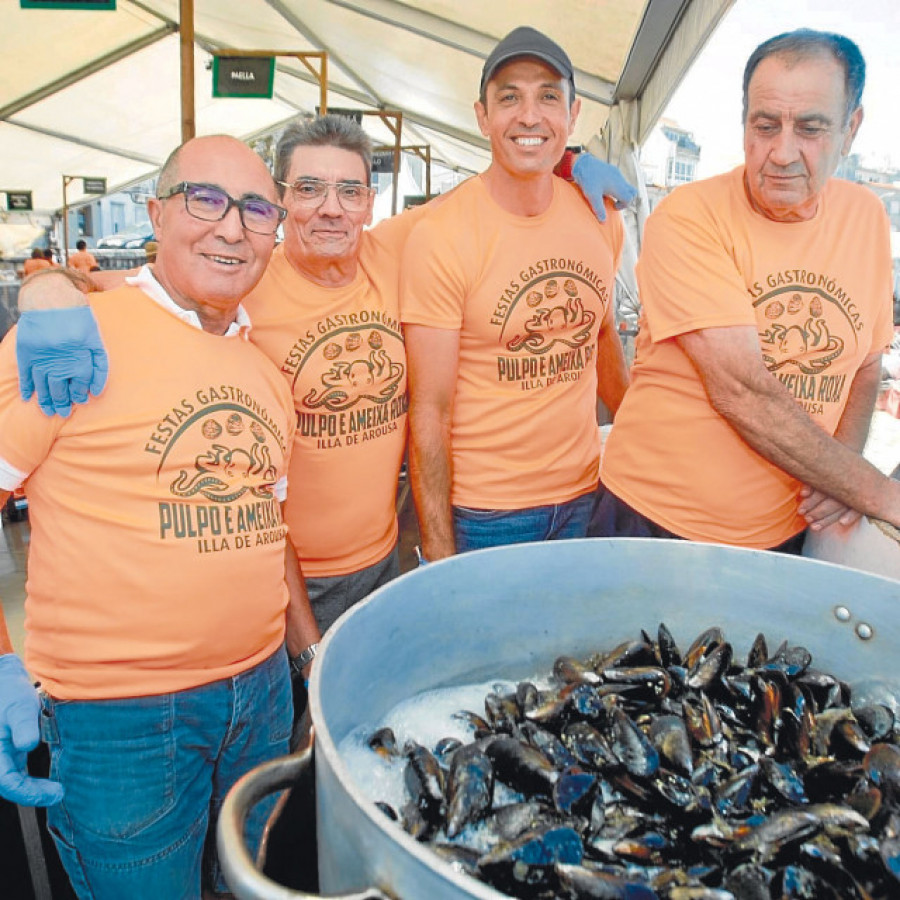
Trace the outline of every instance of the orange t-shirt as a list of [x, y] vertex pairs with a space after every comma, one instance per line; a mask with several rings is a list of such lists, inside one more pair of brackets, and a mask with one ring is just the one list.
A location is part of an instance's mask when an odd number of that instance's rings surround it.
[[35, 402], [19, 400], [13, 332], [0, 347], [0, 459], [25, 474], [31, 524], [26, 607], [26, 664], [51, 695], [64, 699], [90, 699], [149, 695], [185, 689], [237, 674], [271, 655], [283, 643], [287, 594], [284, 578], [284, 523], [271, 487], [285, 475], [295, 422], [290, 397], [279, 371], [242, 336], [218, 337], [186, 324], [134, 287], [90, 295], [113, 375], [101, 396], [75, 409], [68, 419], [45, 417]]
[[86, 274], [90, 273], [92, 269], [98, 267], [98, 263], [93, 254], [86, 250], [82, 251], [77, 251], [69, 255], [68, 262], [68, 266]]
[[283, 245], [277, 248], [264, 276], [245, 304], [252, 321], [251, 340], [280, 367], [293, 392], [298, 425], [292, 454], [285, 517], [305, 576], [332, 577], [357, 571], [384, 559], [397, 540], [396, 496], [398, 477], [405, 447], [407, 425], [406, 360], [398, 313], [399, 255], [406, 236], [420, 214], [413, 210], [385, 221], [362, 235], [358, 270], [352, 284], [334, 289], [315, 284], [296, 271], [285, 256]]
[[637, 272], [643, 310], [630, 386], [604, 449], [601, 480], [616, 495], [651, 520], [685, 538], [765, 549], [776, 546], [806, 527], [797, 512], [799, 483], [756, 453], [710, 405], [699, 375], [673, 338], [697, 329], [750, 324], [758, 329], [763, 361], [814, 420], [831, 435], [838, 426], [854, 375], [866, 356], [887, 347], [892, 337], [891, 264], [888, 221], [877, 197], [867, 188], [834, 178], [826, 184], [816, 217], [806, 223], [774, 223], [751, 209], [743, 185], [743, 167], [724, 175], [677, 188], [647, 221]]
[[606, 224], [599, 223], [575, 187], [554, 177], [554, 195], [549, 209], [539, 216], [523, 217], [507, 213], [490, 197], [480, 176], [463, 184], [413, 230], [404, 250], [401, 280], [402, 322], [460, 331], [458, 379], [451, 427], [453, 481], [450, 501], [455, 505], [484, 509], [515, 509], [565, 502], [593, 489], [597, 484], [600, 442], [597, 424], [597, 340], [600, 328], [614, 328], [613, 285], [624, 239], [620, 215], [609, 209]]
[[23, 265], [23, 273], [25, 277], [44, 268], [52, 268], [53, 264], [48, 260], [44, 258], [27, 258]]

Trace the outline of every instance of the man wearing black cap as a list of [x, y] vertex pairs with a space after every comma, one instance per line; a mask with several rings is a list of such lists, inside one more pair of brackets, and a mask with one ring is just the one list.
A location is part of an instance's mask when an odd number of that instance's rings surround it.
[[410, 472], [421, 532], [423, 557], [430, 560], [471, 549], [519, 542], [584, 536], [598, 474], [599, 444], [596, 409], [598, 395], [614, 414], [629, 382], [622, 351], [614, 326], [613, 285], [623, 243], [623, 226], [610, 201], [604, 223], [596, 219], [576, 188], [553, 175], [579, 114], [572, 65], [565, 51], [545, 35], [529, 27], [519, 27], [502, 40], [486, 60], [475, 110], [481, 131], [491, 142], [492, 161], [487, 171], [463, 184], [413, 231], [404, 253], [401, 298], [410, 372]]

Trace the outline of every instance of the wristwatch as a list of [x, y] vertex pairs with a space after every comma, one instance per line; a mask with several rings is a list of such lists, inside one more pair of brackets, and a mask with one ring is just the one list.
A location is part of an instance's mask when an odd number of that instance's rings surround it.
[[318, 649], [318, 642], [309, 645], [297, 655], [290, 658], [290, 668], [293, 674], [302, 675], [302, 669], [310, 663], [316, 656]]

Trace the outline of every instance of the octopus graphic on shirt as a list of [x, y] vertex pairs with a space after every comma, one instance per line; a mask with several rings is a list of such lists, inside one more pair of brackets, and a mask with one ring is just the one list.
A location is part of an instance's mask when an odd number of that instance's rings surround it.
[[514, 509], [565, 502], [596, 487], [600, 439], [595, 421], [598, 387], [598, 340], [601, 330], [614, 328], [613, 284], [624, 237], [621, 220], [613, 210], [602, 226], [574, 187], [555, 178], [552, 202], [544, 213], [533, 217], [508, 214], [490, 196], [481, 178], [466, 181], [437, 210], [414, 229], [404, 250], [401, 283], [401, 310], [404, 323], [459, 331], [458, 375], [451, 427], [453, 477], [451, 503], [479, 509]]
[[67, 700], [166, 693], [232, 675], [272, 655], [284, 640], [286, 593], [284, 573], [285, 527], [279, 499], [286, 479], [295, 424], [291, 399], [282, 375], [243, 335], [216, 336], [186, 323], [134, 286], [90, 297], [114, 374], [100, 397], [76, 408], [68, 419], [43, 416], [36, 403], [19, 400], [13, 334], [0, 347], [0, 460], [28, 475], [27, 489], [33, 516], [29, 556], [27, 665], [53, 695]]
[[[776, 223], [758, 214], [748, 203], [742, 166], [726, 174], [678, 188], [663, 200], [647, 221], [637, 273], [643, 307], [631, 383], [604, 451], [601, 478], [607, 488], [643, 515], [684, 538], [765, 549], [779, 545], [806, 527], [798, 511], [800, 482], [756, 452], [711, 405], [701, 377], [675, 338], [699, 329], [754, 326], [763, 363], [817, 425], [830, 435], [839, 427], [857, 371], [869, 356], [885, 349], [892, 338], [891, 267], [888, 221], [878, 198], [865, 187], [834, 178], [827, 181], [815, 216], [806, 222]], [[783, 424], [776, 420], [760, 424], [776, 432]]]
[[262, 281], [245, 303], [253, 323], [251, 339], [280, 369], [293, 394], [297, 425], [285, 515], [305, 575], [328, 578], [353, 572], [380, 561], [397, 540], [396, 499], [398, 477], [405, 447], [407, 410], [406, 359], [398, 312], [398, 254], [409, 223], [406, 212], [363, 234], [357, 271], [349, 285], [326, 287], [313, 283], [294, 268], [281, 247], [277, 248]]

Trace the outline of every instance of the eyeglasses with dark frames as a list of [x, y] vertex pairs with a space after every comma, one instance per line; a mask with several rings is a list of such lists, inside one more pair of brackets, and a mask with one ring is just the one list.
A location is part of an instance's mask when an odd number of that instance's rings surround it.
[[178, 194], [183, 194], [186, 210], [191, 216], [204, 221], [218, 221], [223, 220], [232, 207], [237, 207], [242, 224], [245, 229], [257, 234], [270, 235], [276, 233], [279, 225], [287, 215], [286, 209], [261, 197], [249, 196], [238, 200], [232, 197], [225, 191], [217, 186], [186, 181], [177, 184], [166, 193], [159, 196], [160, 200], [168, 199]]
[[364, 184], [357, 182], [330, 182], [313, 178], [300, 178], [292, 183], [278, 182], [283, 187], [290, 190], [295, 202], [304, 207], [316, 209], [324, 203], [330, 189], [334, 189], [340, 205], [347, 212], [360, 212], [367, 208], [369, 201], [374, 189]]

